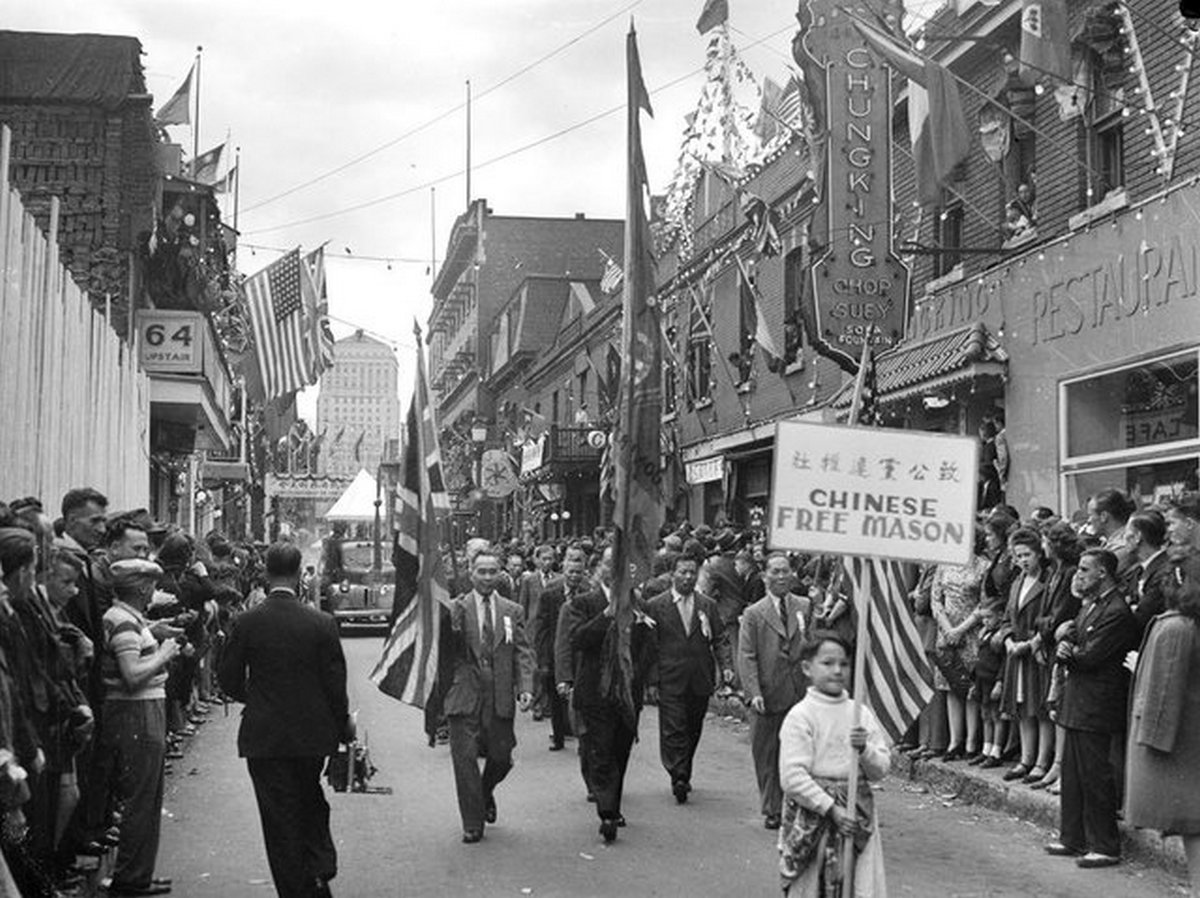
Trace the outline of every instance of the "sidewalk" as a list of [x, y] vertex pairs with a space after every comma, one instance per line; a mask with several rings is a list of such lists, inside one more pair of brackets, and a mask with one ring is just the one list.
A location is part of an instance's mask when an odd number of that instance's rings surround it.
[[[947, 764], [938, 760], [914, 761], [905, 754], [893, 753], [892, 775], [926, 786], [931, 793], [946, 799], [979, 806], [1005, 813], [1057, 832], [1059, 824], [1059, 798], [1022, 784], [1005, 782], [1002, 777], [1008, 766], [985, 770], [968, 766], [963, 762]], [[1186, 874], [1186, 862], [1181, 840], [1175, 837], [1164, 839], [1156, 832], [1138, 830], [1121, 823], [1124, 856], [1158, 866], [1180, 876]], [[709, 708], [719, 716], [746, 719], [748, 711], [739, 699], [714, 697]]]

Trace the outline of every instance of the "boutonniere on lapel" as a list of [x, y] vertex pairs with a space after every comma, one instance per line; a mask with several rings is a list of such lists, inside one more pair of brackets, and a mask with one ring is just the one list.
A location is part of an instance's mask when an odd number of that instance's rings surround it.
[[656, 621], [651, 617], [640, 610], [634, 608], [634, 623], [642, 624], [652, 629], [656, 626]]
[[795, 614], [797, 623], [797, 631], [802, 637], [805, 632], [805, 627], [804, 614], [801, 610], [797, 610]]
[[701, 631], [705, 639], [711, 641], [712, 635], [710, 624], [706, 612], [700, 611], [698, 615], [701, 627]]
[[459, 603], [454, 606], [451, 611], [451, 630], [455, 633], [461, 633], [464, 628], [463, 626], [465, 618], [465, 609], [463, 604]]
[[503, 619], [504, 625], [504, 642], [510, 645], [513, 641], [513, 624], [511, 616], [505, 615]]

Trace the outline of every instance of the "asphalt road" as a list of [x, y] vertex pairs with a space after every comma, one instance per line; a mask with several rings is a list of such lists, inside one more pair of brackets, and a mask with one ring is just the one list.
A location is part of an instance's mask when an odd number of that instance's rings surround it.
[[[338, 898], [466, 896], [778, 896], [774, 835], [761, 827], [746, 733], [743, 725], [710, 717], [698, 754], [691, 801], [677, 807], [659, 763], [654, 708], [644, 715], [627, 782], [625, 814], [630, 823], [612, 847], [598, 837], [594, 806], [586, 803], [574, 751], [548, 752], [548, 724], [519, 719], [516, 767], [497, 792], [499, 819], [478, 845], [462, 845], [447, 747], [427, 748], [419, 712], [379, 694], [366, 679], [381, 645], [380, 639], [362, 637], [344, 640], [351, 674], [350, 695], [379, 771], [373, 784], [393, 788], [393, 794], [330, 794], [341, 870], [332, 886]], [[1157, 869], [1130, 864], [1104, 871], [1079, 871], [1071, 862], [1044, 856], [1040, 848], [1053, 834], [1003, 815], [959, 805], [952, 798], [927, 794], [900, 780], [888, 779], [878, 795], [891, 896], [1107, 898], [1154, 898], [1186, 895], [1180, 880]], [[251, 788], [244, 764], [236, 756], [237, 707], [226, 717], [217, 709], [169, 776], [159, 872], [175, 878], [175, 896], [237, 898], [273, 895]]]

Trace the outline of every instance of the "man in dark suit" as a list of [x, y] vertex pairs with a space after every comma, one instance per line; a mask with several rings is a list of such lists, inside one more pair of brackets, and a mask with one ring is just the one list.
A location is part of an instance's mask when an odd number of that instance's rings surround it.
[[[443, 619], [441, 651], [447, 685], [443, 706], [449, 722], [451, 755], [465, 843], [476, 843], [482, 838], [485, 822], [494, 824], [498, 815], [493, 789], [505, 778], [512, 766], [512, 752], [516, 744], [513, 726], [516, 705], [524, 712], [530, 707], [534, 661], [526, 638], [524, 616], [520, 605], [500, 596], [495, 589], [501, 573], [499, 556], [487, 548], [477, 553], [471, 563], [472, 591], [454, 598]], [[478, 760], [481, 754], [486, 760], [481, 774]]]
[[590, 760], [587, 745], [586, 722], [578, 711], [574, 697], [574, 685], [579, 662], [579, 652], [571, 645], [570, 634], [574, 607], [583, 603], [595, 592], [595, 586], [586, 576], [587, 558], [581, 548], [568, 549], [563, 564], [564, 579], [561, 603], [556, 600], [557, 593], [553, 590], [544, 595], [541, 611], [543, 618], [541, 629], [544, 635], [549, 633], [553, 623], [554, 640], [546, 647], [552, 652], [554, 691], [566, 713], [571, 729], [578, 741], [578, 754], [581, 774], [589, 801], [595, 801], [589, 769]]
[[[538, 597], [537, 618], [533, 625], [534, 645], [538, 676], [548, 697], [552, 731], [550, 749], [556, 751], [564, 748], [564, 740], [570, 729], [568, 718], [569, 710], [569, 694], [560, 694], [556, 684], [572, 682], [574, 678], [572, 656], [566, 647], [561, 659], [556, 663], [560, 613], [573, 597], [588, 591], [585, 579], [586, 567], [582, 553], [577, 550], [569, 550], [563, 565], [563, 576], [552, 581]], [[537, 693], [535, 688], [535, 707]]]
[[767, 559], [765, 575], [767, 594], [744, 611], [739, 636], [738, 669], [750, 707], [751, 750], [756, 772], [765, 827], [773, 830], [780, 826], [783, 794], [779, 778], [779, 733], [783, 720], [790, 708], [804, 696], [808, 681], [801, 668], [801, 651], [811, 617], [811, 600], [789, 592], [793, 574], [788, 558], [784, 553], [774, 553]]
[[1166, 610], [1166, 590], [1172, 579], [1172, 565], [1166, 549], [1167, 527], [1163, 515], [1155, 510], [1137, 511], [1130, 517], [1126, 527], [1126, 544], [1134, 553], [1136, 561], [1129, 570], [1125, 590], [1137, 621], [1139, 634], [1144, 632], [1152, 618]]
[[716, 604], [712, 599], [696, 591], [697, 565], [693, 559], [681, 555], [674, 563], [672, 590], [650, 599], [646, 612], [654, 621], [656, 636], [656, 663], [648, 682], [656, 688], [659, 708], [660, 746], [661, 760], [671, 779], [673, 793], [678, 803], [685, 803], [691, 788], [692, 763], [701, 733], [718, 666], [725, 684], [733, 680], [731, 651], [724, 639], [724, 626]]
[[552, 743], [561, 746], [560, 730], [553, 728], [553, 700], [556, 694], [554, 688], [552, 665], [543, 665], [543, 658], [537, 647], [547, 638], [552, 646], [555, 635], [553, 629], [547, 635], [541, 632], [540, 598], [552, 588], [561, 585], [562, 578], [554, 573], [553, 569], [556, 558], [554, 549], [548, 545], [540, 545], [535, 552], [536, 571], [525, 573], [519, 582], [517, 599], [523, 610], [530, 632], [529, 639], [534, 648], [538, 664], [533, 691], [533, 720], [541, 720], [549, 713], [552, 718]]
[[630, 634], [633, 675], [631, 685], [633, 708], [624, 708], [605, 687], [605, 677], [621, 677], [613, 649], [616, 638], [616, 601], [612, 591], [612, 548], [606, 548], [596, 571], [600, 591], [579, 595], [563, 613], [570, 645], [577, 658], [572, 699], [587, 735], [584, 743], [591, 785], [600, 819], [600, 835], [608, 844], [615, 840], [618, 827], [626, 825], [621, 809], [624, 780], [632, 747], [636, 737], [644, 687], [644, 676], [653, 647], [653, 626], [650, 619], [636, 608]]
[[353, 724], [348, 713], [345, 660], [334, 619], [300, 602], [297, 592], [302, 559], [298, 547], [276, 542], [266, 553], [266, 571], [270, 587], [266, 600], [233, 621], [218, 670], [220, 683], [226, 694], [245, 704], [238, 736], [239, 755], [246, 758], [258, 804], [270, 868], [280, 898], [321, 898], [330, 894], [328, 883], [337, 872], [337, 857], [329, 826], [329, 808], [319, 779], [326, 757], [336, 752], [339, 742], [353, 740]]
[[[736, 554], [740, 540], [733, 530], [725, 528], [716, 535], [714, 551], [703, 564], [698, 573], [698, 590], [714, 601], [722, 626], [723, 649], [731, 658], [736, 654], [738, 642], [738, 621], [748, 603], [746, 594], [747, 584], [737, 567]], [[735, 677], [722, 685], [726, 692], [738, 686]]]
[[1096, 549], [1083, 552], [1071, 586], [1083, 603], [1070, 631], [1059, 643], [1055, 657], [1068, 668], [1057, 722], [1065, 731], [1062, 770], [1060, 840], [1047, 846], [1048, 854], [1077, 857], [1077, 864], [1084, 868], [1111, 866], [1120, 862], [1120, 841], [1117, 823], [1118, 790], [1110, 752], [1111, 742], [1125, 730], [1129, 672], [1124, 665], [1125, 654], [1136, 645], [1137, 623], [1117, 583], [1119, 561], [1112, 551]]

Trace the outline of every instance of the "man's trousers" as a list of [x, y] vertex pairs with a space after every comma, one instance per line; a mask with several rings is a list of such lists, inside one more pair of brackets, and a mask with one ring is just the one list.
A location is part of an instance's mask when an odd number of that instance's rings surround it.
[[584, 744], [587, 758], [591, 790], [596, 797], [597, 813], [601, 820], [611, 820], [620, 816], [624, 780], [632, 747], [636, 737], [636, 729], [631, 727], [617, 708], [609, 706], [582, 709], [587, 735]]
[[761, 801], [761, 813], [765, 816], [780, 816], [782, 809], [783, 795], [779, 777], [779, 734], [786, 713], [768, 713], [760, 714], [752, 710], [750, 716], [751, 749]]
[[[494, 715], [449, 715], [451, 757], [463, 830], [483, 831], [486, 799], [491, 796], [496, 785], [504, 779], [513, 766], [512, 753], [516, 743], [513, 718], [502, 718]], [[479, 765], [481, 755], [485, 759], [482, 774]]]
[[319, 756], [273, 758], [247, 758], [248, 769], [255, 789], [269, 865], [279, 898], [312, 898], [317, 878], [332, 879], [337, 873], [337, 857], [329, 822], [330, 809], [319, 780], [326, 759]]
[[1112, 734], [1091, 732], [1067, 728], [1065, 732], [1061, 779], [1060, 811], [1061, 819], [1061, 843], [1067, 847], [1082, 852], [1096, 852], [1115, 857], [1120, 856], [1120, 840], [1117, 820], [1118, 798], [1111, 756]]
[[673, 785], [677, 783], [690, 784], [693, 758], [702, 732], [704, 718], [708, 707], [709, 696], [689, 693], [674, 695], [659, 693], [660, 752], [661, 761], [670, 776]]

